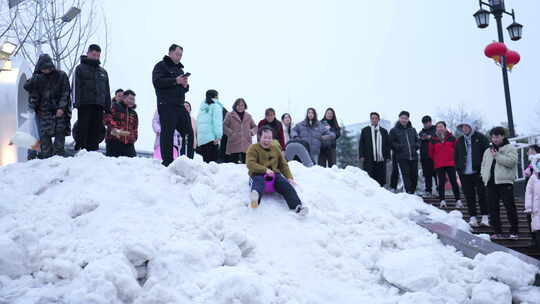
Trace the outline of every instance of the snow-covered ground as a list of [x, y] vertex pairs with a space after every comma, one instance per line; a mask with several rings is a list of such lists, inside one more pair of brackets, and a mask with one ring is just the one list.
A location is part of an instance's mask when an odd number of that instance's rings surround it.
[[439, 241], [436, 236], [416, 225], [410, 218], [421, 213], [442, 222], [464, 229], [468, 227], [457, 212], [448, 214], [424, 203], [418, 197], [391, 193], [379, 188], [364, 172], [356, 168], [339, 169], [305, 168], [297, 163], [290, 163], [300, 196], [310, 208], [310, 214], [303, 219], [287, 209], [285, 203], [276, 195], [265, 197], [259, 209], [248, 209], [248, 178], [245, 166], [229, 164], [219, 165], [179, 158], [168, 169], [151, 159], [107, 158], [99, 154], [82, 152], [75, 158], [56, 158], [0, 167], [0, 303], [235, 303], [367, 303], [374, 304], [511, 303], [512, 296], [523, 303], [540, 303], [540, 291], [531, 285], [537, 269], [507, 254], [499, 253], [469, 259]]

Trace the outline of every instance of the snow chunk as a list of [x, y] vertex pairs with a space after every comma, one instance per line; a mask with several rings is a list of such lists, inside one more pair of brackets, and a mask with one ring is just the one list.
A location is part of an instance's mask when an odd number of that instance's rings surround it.
[[485, 279], [495, 279], [508, 285], [512, 288], [515, 289], [526, 286], [533, 283], [538, 269], [535, 267], [522, 261], [514, 256], [504, 252], [496, 252], [486, 255], [477, 255], [474, 260], [475, 265], [475, 278], [479, 281]]
[[436, 287], [439, 283], [442, 267], [444, 260], [439, 256], [425, 249], [418, 248], [409, 250], [398, 251], [385, 255], [379, 263], [383, 278], [390, 283], [397, 286], [402, 289], [409, 291], [428, 291]]
[[0, 275], [4, 275], [9, 277], [15, 279], [26, 274], [30, 274], [29, 257], [25, 249], [15, 242], [10, 238], [6, 236], [0, 236]]
[[504, 284], [490, 280], [484, 280], [479, 284], [475, 285], [472, 291], [472, 296], [470, 304], [507, 304], [512, 303], [512, 296], [511, 292], [510, 287]]

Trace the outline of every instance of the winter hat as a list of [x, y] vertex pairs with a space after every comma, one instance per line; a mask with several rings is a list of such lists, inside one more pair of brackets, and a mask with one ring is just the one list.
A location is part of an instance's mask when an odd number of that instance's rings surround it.
[[401, 111], [398, 117], [400, 117], [404, 115], [408, 117], [410, 117], [410, 113], [407, 111]]
[[463, 132], [462, 130], [463, 126], [468, 125], [474, 132], [475, 128], [475, 125], [473, 121], [467, 120], [462, 122], [457, 125], [457, 129], [461, 132]]
[[532, 167], [534, 172], [536, 173], [540, 173], [540, 154], [534, 154], [536, 155], [531, 155], [529, 158]]

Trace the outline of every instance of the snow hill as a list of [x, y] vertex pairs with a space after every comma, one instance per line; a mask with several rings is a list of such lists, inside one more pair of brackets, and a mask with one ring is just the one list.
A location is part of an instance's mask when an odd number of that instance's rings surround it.
[[290, 163], [300, 196], [312, 212], [303, 219], [287, 209], [285, 203], [277, 196], [265, 197], [257, 210], [247, 208], [248, 188], [247, 170], [244, 166], [231, 164], [205, 164], [198, 160], [178, 159], [168, 169], [151, 159], [107, 158], [97, 153], [80, 152], [75, 158], [55, 158], [0, 167], [0, 303], [96, 303], [214, 303], [223, 304], [296, 303], [367, 303], [376, 304], [511, 303], [511, 297], [524, 303], [540, 303], [540, 293], [536, 287], [531, 287], [537, 269], [507, 254], [498, 253], [469, 259], [439, 241], [436, 236], [416, 225], [409, 217], [423, 213], [434, 219], [464, 229], [468, 228], [458, 211], [448, 214], [424, 203], [417, 197], [384, 191], [359, 168], [336, 169], [306, 168], [297, 163]]

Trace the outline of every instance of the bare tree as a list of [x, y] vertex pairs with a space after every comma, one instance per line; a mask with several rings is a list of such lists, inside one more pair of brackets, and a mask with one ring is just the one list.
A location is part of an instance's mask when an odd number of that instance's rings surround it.
[[98, 42], [104, 46], [104, 62], [105, 64], [109, 46], [107, 21], [103, 11], [95, 0], [26, 0], [10, 10], [9, 15], [12, 22], [11, 28], [7, 30], [7, 34], [18, 46], [17, 52], [24, 57], [34, 66], [40, 54], [45, 53], [50, 54], [57, 68], [64, 70], [70, 77], [79, 61], [79, 57], [84, 51], [88, 44]]
[[467, 111], [463, 103], [453, 106], [449, 106], [443, 109], [439, 109], [437, 113], [437, 117], [441, 120], [445, 121], [449, 130], [455, 132], [457, 131], [457, 127], [460, 123], [467, 122], [471, 123], [478, 131], [483, 131], [484, 125], [484, 121], [481, 114], [477, 112], [473, 111]]

